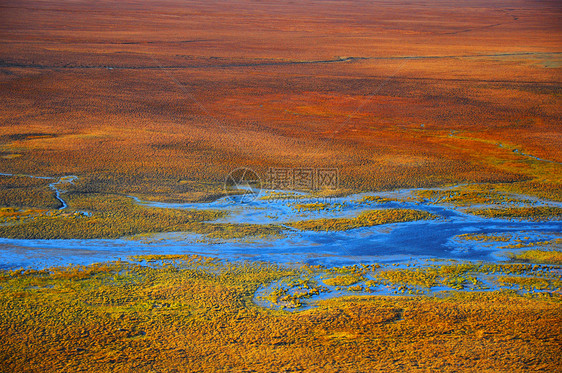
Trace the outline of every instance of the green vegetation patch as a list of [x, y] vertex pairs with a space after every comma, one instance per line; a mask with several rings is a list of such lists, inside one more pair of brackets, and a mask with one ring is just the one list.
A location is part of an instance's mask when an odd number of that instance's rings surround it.
[[348, 286], [353, 285], [365, 279], [358, 275], [340, 275], [334, 277], [323, 279], [323, 281], [326, 285], [331, 286]]
[[509, 254], [510, 258], [517, 261], [521, 261], [535, 263], [560, 264], [562, 264], [562, 251], [558, 250], [537, 249], [533, 249], [514, 254]]
[[496, 208], [474, 209], [465, 210], [469, 213], [487, 218], [513, 218], [526, 219], [538, 221], [549, 220], [560, 220], [562, 217], [562, 208], [547, 206], [539, 206], [537, 207], [516, 207]]
[[548, 279], [540, 277], [533, 277], [511, 276], [498, 276], [495, 280], [499, 285], [518, 286], [522, 290], [526, 290], [530, 291], [537, 290], [548, 290], [559, 291], [562, 284], [562, 281], [555, 279]]
[[420, 202], [428, 202], [438, 204], [452, 204], [456, 206], [467, 206], [477, 204], [491, 204], [514, 203], [533, 203], [530, 200], [517, 198], [504, 193], [493, 191], [495, 190], [480, 190], [479, 187], [472, 186], [460, 189], [440, 190], [421, 190], [416, 192], [417, 197]]
[[10, 207], [0, 207], [0, 223], [4, 223], [4, 224], [12, 222], [16, 222], [24, 220], [47, 213], [50, 210], [42, 209], [16, 208]]
[[383, 203], [392, 202], [393, 200], [386, 198], [378, 196], [365, 196], [358, 200], [358, 203]]
[[295, 204], [291, 205], [291, 207], [299, 212], [304, 211], [320, 211], [324, 210], [330, 206], [331, 205], [327, 203], [316, 202], [312, 203]]
[[467, 264], [433, 265], [428, 267], [412, 269], [410, 268], [401, 268], [385, 269], [375, 272], [373, 276], [378, 283], [397, 285], [415, 286], [430, 289], [437, 286], [444, 286], [459, 290], [467, 288], [478, 290], [482, 290], [487, 288], [481, 280], [482, 275], [505, 275], [528, 276], [531, 274], [535, 276], [552, 277], [550, 268], [525, 264], [489, 264], [467, 263]]
[[149, 208], [137, 205], [129, 198], [121, 196], [93, 194], [86, 195], [78, 194], [69, 194], [69, 209], [61, 211], [55, 210], [34, 216], [33, 219], [16, 219], [11, 223], [0, 227], [0, 236], [11, 238], [40, 239], [106, 238], [116, 238], [148, 233], [183, 231], [204, 234], [212, 238], [233, 239], [251, 236], [263, 237], [280, 234], [284, 228], [267, 225], [216, 223], [208, 222], [225, 216], [224, 212], [212, 210], [182, 210], [162, 208]]
[[511, 235], [507, 234], [480, 234], [468, 233], [466, 234], [457, 235], [456, 238], [469, 241], [473, 241], [494, 242], [507, 242], [512, 239]]
[[557, 239], [541, 241], [528, 241], [529, 238], [525, 238], [528, 240], [526, 241], [519, 239], [514, 241], [519, 242], [517, 243], [506, 245], [499, 248], [504, 249], [514, 249], [534, 247], [549, 248], [562, 248], [562, 239]]
[[54, 192], [49, 188], [49, 184], [56, 181], [53, 179], [43, 179], [20, 176], [6, 176], [0, 175], [0, 206], [11, 207], [21, 207], [48, 208], [52, 209], [61, 207], [61, 203], [54, 196]]
[[258, 299], [268, 301], [273, 305], [281, 309], [296, 309], [303, 306], [303, 300], [308, 299], [321, 293], [328, 291], [324, 286], [320, 285], [314, 280], [305, 275], [301, 277], [291, 277], [287, 279], [283, 279], [275, 286], [262, 296], [258, 297]]
[[354, 218], [326, 218], [300, 221], [287, 224], [292, 227], [302, 230], [323, 231], [343, 231], [351, 229], [393, 223], [433, 219], [437, 218], [437, 216], [428, 212], [410, 209], [382, 209], [378, 210], [373, 210], [364, 212]]
[[[268, 295], [277, 304], [297, 305], [305, 299], [325, 291], [312, 278], [320, 271], [346, 276], [381, 269], [371, 266], [329, 270], [307, 266], [290, 268], [264, 263], [246, 262], [228, 263], [205, 257], [181, 255], [135, 256], [134, 261], [36, 270], [0, 271], [0, 371], [13, 372], [27, 371], [40, 372], [81, 371], [109, 372], [120, 371], [242, 371], [269, 372], [292, 366], [294, 371], [347, 371], [349, 366], [358, 366], [365, 371], [398, 371], [419, 369], [437, 371], [443, 368], [442, 361], [465, 362], [469, 358], [478, 360], [479, 366], [488, 371], [523, 370], [555, 370], [561, 364], [559, 322], [562, 302], [559, 294], [543, 292], [522, 296], [513, 291], [477, 292], [447, 292], [434, 296], [411, 297], [349, 296], [318, 301], [315, 308], [296, 313], [266, 309], [253, 303], [256, 291], [269, 284], [277, 283], [279, 292]], [[535, 266], [513, 264], [502, 267], [480, 267], [489, 271], [502, 269], [503, 283], [512, 284], [507, 272], [515, 273]], [[438, 269], [441, 274], [463, 272], [474, 268], [451, 265]], [[461, 366], [454, 364], [453, 371], [473, 371], [473, 365]], [[524, 284], [542, 289], [544, 280]], [[348, 287], [350, 292], [361, 291], [360, 285]]]

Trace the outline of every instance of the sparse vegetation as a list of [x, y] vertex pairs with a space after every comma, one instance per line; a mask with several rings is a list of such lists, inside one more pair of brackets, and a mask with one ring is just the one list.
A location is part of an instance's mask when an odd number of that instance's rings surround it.
[[[211, 238], [230, 239], [242, 238], [250, 236], [257, 237], [263, 237], [282, 234], [283, 228], [271, 225], [235, 224], [209, 222], [225, 215], [223, 212], [215, 211], [187, 210], [179, 210], [159, 208], [148, 208], [137, 205], [129, 198], [120, 196], [96, 194], [92, 195], [70, 195], [70, 205], [71, 209], [62, 211], [4, 209], [4, 214], [10, 213], [11, 220], [6, 224], [0, 226], [0, 237], [36, 239], [85, 238], [116, 238], [146, 233], [171, 232], [183, 231], [204, 234]], [[34, 214], [33, 219], [22, 219], [23, 214], [30, 214]], [[85, 216], [81, 211], [89, 213]]]
[[357, 202], [360, 203], [385, 203], [393, 201], [390, 199], [378, 196], [364, 196]]
[[553, 249], [535, 249], [533, 250], [528, 250], [509, 255], [513, 260], [526, 262], [539, 263], [562, 264], [562, 251]]
[[320, 211], [324, 210], [330, 206], [328, 203], [315, 202], [313, 203], [299, 203], [291, 205], [291, 207], [299, 212], [304, 211]]
[[0, 175], [0, 206], [9, 207], [49, 208], [52, 209], [60, 207], [60, 202], [55, 199], [53, 193], [47, 185], [55, 180], [49, 180], [26, 177], [20, 177], [4, 176]]
[[348, 286], [353, 285], [359, 282], [364, 279], [362, 277], [355, 274], [351, 275], [341, 275], [324, 279], [323, 280], [324, 283], [329, 286]]
[[301, 221], [290, 223], [289, 225], [300, 230], [325, 231], [342, 231], [356, 228], [373, 226], [375, 225], [431, 219], [437, 218], [435, 215], [422, 211], [407, 209], [381, 209], [364, 212], [354, 218], [327, 218]]
[[[328, 299], [316, 303], [315, 308], [297, 313], [267, 310], [252, 303], [253, 295], [261, 286], [286, 278], [285, 287], [302, 288], [300, 292], [279, 292], [279, 302], [289, 304], [298, 302], [316, 292], [308, 276], [321, 268], [304, 267], [292, 269], [261, 263], [223, 263], [203, 257], [157, 255], [148, 257], [137, 257], [133, 263], [122, 262], [80, 267], [53, 268], [41, 270], [0, 271], [0, 336], [3, 346], [0, 352], [0, 368], [4, 371], [75, 371], [150, 370], [163, 371], [173, 369], [198, 371], [250, 369], [256, 372], [278, 370], [279, 366], [310, 370], [338, 371], [354, 365], [368, 371], [423, 368], [430, 370], [442, 370], [444, 362], [452, 364], [451, 370], [472, 369], [471, 359], [477, 359], [479, 368], [496, 371], [553, 368], [560, 365], [560, 335], [558, 329], [562, 301], [559, 294], [551, 292], [521, 296], [509, 291], [482, 293], [451, 292], [435, 297], [377, 297], [355, 296]], [[543, 290], [544, 279], [522, 284]], [[342, 273], [361, 272], [373, 268], [345, 268]], [[453, 266], [442, 269], [441, 273], [456, 272]], [[352, 292], [361, 291], [358, 285], [346, 289]], [[510, 287], [514, 278], [502, 278]], [[151, 266], [137, 264], [151, 261]]]
[[546, 206], [541, 206], [537, 207], [519, 207], [497, 208], [473, 209], [465, 210], [468, 212], [480, 216], [488, 218], [508, 218], [525, 219], [538, 221], [545, 220], [558, 220], [562, 218], [562, 208]]
[[438, 204], [452, 204], [456, 206], [467, 206], [479, 204], [490, 205], [512, 204], [515, 203], [532, 204], [531, 200], [513, 197], [507, 194], [495, 191], [491, 186], [486, 188], [475, 186], [466, 187], [443, 190], [421, 190], [416, 192], [418, 200]]
[[507, 242], [512, 239], [511, 235], [507, 234], [462, 234], [455, 237], [464, 240], [474, 241], [491, 242]]
[[[507, 218], [542, 221], [560, 220], [561, 211], [546, 200], [562, 202], [562, 154], [560, 150], [561, 27], [559, 1], [432, 1], [428, 2], [332, 1], [69, 1], [61, 2], [29, 0], [4, 2], [0, 8], [0, 173], [50, 176], [50, 180], [0, 175], [0, 238], [107, 238], [183, 231], [202, 234], [201, 242], [233, 240], [244, 246], [246, 237], [311, 236], [358, 236], [369, 232], [315, 233], [437, 218], [423, 211], [399, 209], [372, 210], [355, 217], [339, 214], [345, 207], [327, 199], [359, 193], [372, 194], [414, 188], [413, 193], [395, 200], [371, 196], [349, 203], [360, 210], [402, 203], [443, 212], [445, 224], [467, 212], [487, 218]], [[562, 308], [560, 254], [553, 232], [519, 240], [515, 233], [510, 239], [503, 235], [460, 235], [450, 242], [463, 256], [476, 247], [514, 250], [511, 263], [441, 263], [441, 257], [419, 267], [411, 263], [369, 264], [332, 267], [222, 261], [200, 256], [166, 255], [164, 250], [128, 261], [41, 269], [0, 270], [0, 372], [410, 372], [553, 372], [562, 367]], [[294, 220], [285, 226], [219, 223], [225, 212], [146, 208], [132, 202], [126, 195], [150, 201], [209, 202], [226, 195], [223, 185], [228, 172], [242, 166], [254, 169], [266, 186], [269, 168], [339, 169], [339, 187], [305, 195], [290, 192], [308, 181], [293, 175], [261, 200], [294, 204], [300, 217], [315, 214], [334, 219]], [[75, 184], [64, 185], [66, 209], [48, 185], [63, 175], [78, 175]], [[273, 208], [270, 220], [288, 221]], [[324, 250], [310, 250], [310, 262], [329, 258], [313, 258]], [[306, 203], [313, 197], [324, 198], [331, 203]], [[541, 225], [524, 222], [499, 222], [508, 225]], [[375, 228], [392, 235], [392, 226]], [[256, 293], [270, 305], [261, 307]], [[312, 184], [322, 184], [318, 173]]]

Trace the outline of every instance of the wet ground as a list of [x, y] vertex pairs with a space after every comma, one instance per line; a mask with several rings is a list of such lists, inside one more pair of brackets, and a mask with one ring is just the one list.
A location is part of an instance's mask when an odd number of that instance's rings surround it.
[[[553, 242], [562, 237], [562, 221], [537, 222], [526, 220], [484, 218], [467, 213], [466, 208], [415, 197], [419, 189], [379, 193], [363, 194], [337, 198], [312, 198], [298, 193], [282, 198], [275, 194], [266, 194], [250, 203], [241, 204], [225, 198], [210, 203], [178, 204], [148, 202], [132, 197], [142, 206], [187, 209], [216, 209], [230, 212], [221, 222], [283, 225], [288, 222], [307, 219], [353, 217], [366, 210], [391, 208], [424, 210], [436, 215], [437, 219], [373, 226], [338, 232], [299, 231], [288, 227], [282, 236], [259, 239], [251, 238], [236, 241], [209, 239], [201, 235], [182, 232], [154, 234], [116, 239], [29, 240], [0, 238], [0, 269], [27, 267], [42, 268], [55, 265], [88, 264], [110, 260], [126, 259], [129, 255], [158, 254], [196, 254], [213, 256], [226, 260], [244, 259], [283, 263], [297, 263], [320, 264], [328, 267], [364, 263], [397, 263], [424, 259], [486, 261], [495, 262], [507, 259], [505, 254], [546, 242]], [[558, 206], [562, 204], [523, 197], [520, 203], [515, 200], [508, 205]], [[326, 203], [326, 208], [319, 211], [299, 210], [297, 204]], [[466, 239], [467, 234], [487, 235], [492, 239]], [[364, 196], [377, 196], [386, 199], [382, 202], [365, 201]], [[503, 240], [494, 240], [499, 235]]]

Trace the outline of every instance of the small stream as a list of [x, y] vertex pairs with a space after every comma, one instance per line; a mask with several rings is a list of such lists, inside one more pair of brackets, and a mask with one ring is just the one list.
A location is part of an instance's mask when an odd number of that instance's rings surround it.
[[68, 183], [72, 184], [78, 177], [74, 175], [63, 176], [59, 178], [39, 176], [24, 174], [20, 174], [0, 173], [0, 176], [15, 177], [25, 177], [37, 179], [50, 180], [56, 180], [48, 185], [50, 189], [54, 191], [55, 195], [53, 196], [61, 203], [61, 207], [57, 209], [61, 210], [67, 209], [68, 205], [65, 200], [62, 199], [61, 194], [64, 193], [64, 190], [60, 189], [59, 185]]

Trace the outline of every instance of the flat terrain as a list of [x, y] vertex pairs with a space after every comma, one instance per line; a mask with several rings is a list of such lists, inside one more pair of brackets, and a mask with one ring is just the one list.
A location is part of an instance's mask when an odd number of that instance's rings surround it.
[[188, 200], [211, 198], [220, 192], [225, 175], [234, 167], [249, 166], [263, 176], [269, 167], [339, 167], [342, 187], [356, 191], [435, 186], [461, 182], [519, 182], [516, 189], [560, 199], [560, 163], [541, 162], [520, 153], [562, 163], [560, 128], [561, 15], [558, 1], [467, 1], [422, 3], [365, 1], [265, 2], [238, 1], [186, 2], [94, 2], [4, 1], [0, 13], [0, 124], [0, 171], [51, 176], [71, 174], [81, 176], [78, 191], [136, 193], [159, 199]]
[[[4, 342], [0, 355], [3, 370], [18, 372], [52, 371], [57, 372], [93, 371], [264, 372], [370, 372], [407, 371], [474, 372], [555, 371], [560, 364], [560, 296], [552, 293], [552, 287], [560, 287], [560, 275], [545, 266], [535, 266], [535, 274], [523, 286], [532, 290], [521, 296], [513, 290], [440, 293], [435, 296], [356, 296], [323, 300], [315, 304], [314, 308], [295, 313], [267, 309], [253, 303], [254, 293], [265, 283], [284, 278], [294, 287], [317, 289], [308, 279], [323, 269], [310, 266], [291, 268], [255, 263], [227, 264], [207, 258], [180, 256], [140, 258], [131, 263], [113, 263], [89, 267], [60, 268], [47, 271], [7, 272], [0, 277], [0, 336]], [[433, 271], [441, 276], [423, 278], [423, 272], [386, 270], [379, 267], [334, 269], [345, 275], [361, 278], [371, 271], [397, 290], [417, 284], [432, 286], [431, 279], [452, 283], [471, 276], [478, 266], [449, 265]], [[486, 271], [505, 282], [516, 282], [519, 274], [530, 271], [533, 266], [504, 265], [489, 267]], [[355, 283], [332, 273], [322, 283], [345, 285]], [[297, 302], [303, 298], [289, 296]]]
[[[355, 372], [396, 371], [493, 372], [554, 371], [561, 366], [562, 318], [562, 9], [559, 1], [366, 1], [81, 1], [5, 1], [0, 2], [0, 311], [0, 372], [163, 372]], [[339, 186], [310, 193], [280, 186], [263, 189], [250, 203], [233, 203], [257, 183], [226, 178], [230, 170], [248, 167], [264, 182], [274, 169], [338, 169]]]

